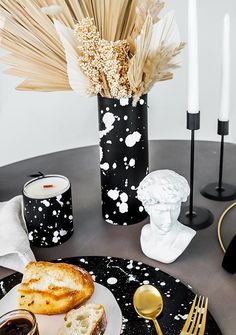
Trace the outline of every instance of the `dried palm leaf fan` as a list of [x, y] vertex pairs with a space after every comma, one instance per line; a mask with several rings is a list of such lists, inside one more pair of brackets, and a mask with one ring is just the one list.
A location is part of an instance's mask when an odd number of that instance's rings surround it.
[[[68, 90], [75, 89], [71, 83], [75, 83], [76, 91], [87, 94], [92, 92], [92, 82], [81, 69], [78, 60], [78, 49], [79, 43], [73, 32], [76, 23], [87, 18], [92, 18], [101, 40], [114, 41], [125, 40], [129, 45], [129, 68], [127, 72], [129, 82], [129, 96], [133, 95], [137, 100], [140, 95], [147, 92], [156, 81], [172, 78], [172, 73], [167, 69], [174, 69], [177, 65], [173, 60], [183, 47], [178, 38], [174, 40], [170, 35], [177, 27], [172, 16], [163, 21], [159, 20], [159, 14], [164, 5], [163, 0], [0, 0], [0, 46], [11, 53], [0, 59], [11, 67], [5, 73], [24, 78], [24, 80], [16, 89], [21, 90], [47, 91]], [[101, 72], [102, 89], [100, 93], [107, 96], [112, 96], [105, 74]], [[165, 39], [174, 45], [166, 43]]]

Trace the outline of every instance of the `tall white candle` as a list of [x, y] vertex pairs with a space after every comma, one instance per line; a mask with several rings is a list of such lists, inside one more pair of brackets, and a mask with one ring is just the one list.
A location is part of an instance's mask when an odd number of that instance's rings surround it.
[[224, 18], [223, 35], [222, 57], [222, 68], [221, 99], [221, 103], [219, 116], [219, 120], [222, 121], [228, 121], [229, 117], [230, 99], [230, 18], [229, 14], [226, 14]]
[[199, 113], [199, 70], [198, 39], [198, 35], [197, 12], [197, 4], [196, 0], [189, 0], [188, 15], [188, 113]]

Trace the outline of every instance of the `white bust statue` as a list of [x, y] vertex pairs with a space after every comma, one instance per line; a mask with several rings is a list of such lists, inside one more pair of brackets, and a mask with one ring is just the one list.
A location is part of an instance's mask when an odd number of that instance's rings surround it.
[[183, 225], [177, 220], [180, 212], [181, 202], [186, 201], [190, 191], [189, 186], [186, 179], [173, 171], [169, 170], [157, 170], [147, 175], [140, 184], [137, 191], [138, 198], [142, 203], [145, 209], [150, 216], [150, 224], [145, 225], [142, 229], [140, 241], [143, 253], [148, 257], [164, 263], [170, 263], [176, 260], [183, 252], [196, 234], [195, 230]]

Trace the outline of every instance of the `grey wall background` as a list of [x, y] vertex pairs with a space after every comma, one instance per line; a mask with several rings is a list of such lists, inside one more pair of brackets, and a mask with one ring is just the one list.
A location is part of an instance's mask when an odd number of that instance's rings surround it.
[[[96, 98], [83, 98], [72, 92], [48, 93], [19, 92], [14, 89], [20, 80], [0, 73], [0, 166], [34, 156], [75, 147], [98, 144], [98, 128]], [[232, 71], [230, 127], [230, 135], [226, 140], [230, 142], [236, 142], [236, 16], [236, 0], [198, 0], [199, 14], [200, 89], [201, 121], [201, 128], [197, 135], [197, 139], [204, 140], [218, 140], [216, 133], [216, 124], [219, 111], [220, 99], [221, 58], [223, 17], [226, 12], [230, 13], [231, 21]], [[149, 139], [189, 139], [189, 133], [185, 127], [185, 117], [187, 105], [187, 45], [183, 54], [182, 67], [175, 71], [174, 79], [168, 82], [158, 83], [149, 94]], [[162, 14], [174, 8], [183, 41], [187, 41], [187, 0], [166, 0], [166, 6]], [[0, 71], [4, 70], [4, 65], [0, 65]]]

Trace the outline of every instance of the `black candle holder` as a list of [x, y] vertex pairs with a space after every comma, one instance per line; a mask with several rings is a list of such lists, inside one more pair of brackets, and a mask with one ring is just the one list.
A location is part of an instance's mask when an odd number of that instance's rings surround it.
[[195, 145], [195, 131], [200, 129], [200, 112], [194, 114], [187, 112], [187, 129], [191, 130], [191, 141], [190, 164], [190, 189], [189, 206], [183, 206], [180, 213], [179, 220], [181, 223], [194, 229], [198, 230], [206, 228], [212, 224], [214, 220], [214, 216], [208, 209], [201, 207], [197, 207], [193, 205], [194, 178], [194, 167]]
[[221, 137], [220, 153], [219, 174], [219, 178], [218, 183], [212, 183], [208, 184], [201, 189], [200, 191], [203, 196], [209, 199], [219, 201], [228, 201], [235, 200], [236, 198], [236, 186], [222, 182], [223, 176], [224, 151], [224, 137], [229, 134], [229, 121], [220, 121], [218, 118], [218, 133]]

